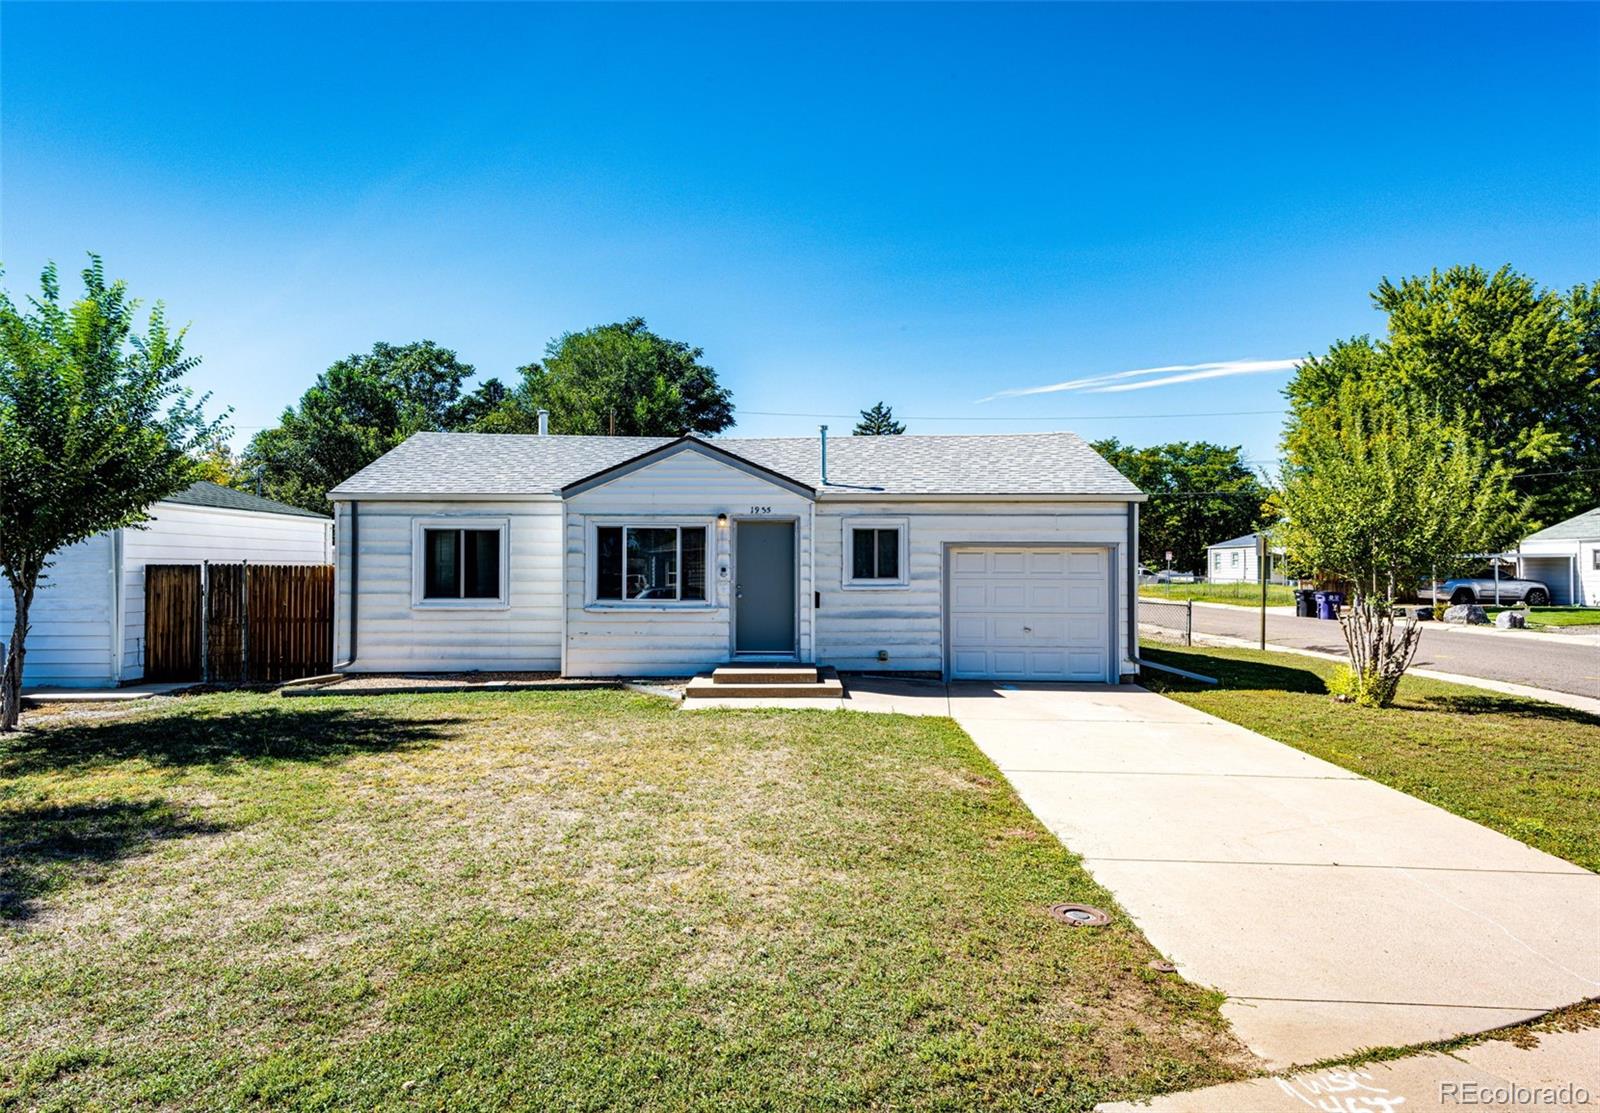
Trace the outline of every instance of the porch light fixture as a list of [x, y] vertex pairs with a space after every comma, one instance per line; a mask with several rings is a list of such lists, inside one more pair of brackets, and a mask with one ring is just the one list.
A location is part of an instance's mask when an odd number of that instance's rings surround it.
[[719, 526], [726, 526], [728, 521], [728, 514], [724, 512], [717, 515], [717, 522]]

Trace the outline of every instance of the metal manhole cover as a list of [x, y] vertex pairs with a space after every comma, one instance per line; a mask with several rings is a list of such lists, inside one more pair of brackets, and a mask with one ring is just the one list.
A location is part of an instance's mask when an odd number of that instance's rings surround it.
[[1075, 927], [1095, 927], [1109, 925], [1110, 916], [1102, 910], [1087, 905], [1075, 903], [1060, 903], [1051, 906], [1049, 910], [1051, 915], [1061, 921]]

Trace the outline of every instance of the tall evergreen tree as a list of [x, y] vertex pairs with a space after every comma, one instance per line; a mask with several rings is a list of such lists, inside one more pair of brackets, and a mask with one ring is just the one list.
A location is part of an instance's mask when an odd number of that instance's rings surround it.
[[904, 434], [906, 428], [904, 424], [895, 420], [891, 408], [880, 401], [868, 410], [860, 411], [860, 419], [853, 430], [853, 435], [861, 436], [894, 435]]

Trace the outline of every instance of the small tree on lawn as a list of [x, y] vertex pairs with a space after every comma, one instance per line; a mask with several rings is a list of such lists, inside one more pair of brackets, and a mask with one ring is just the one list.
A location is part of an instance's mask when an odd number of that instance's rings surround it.
[[867, 410], [860, 411], [860, 418], [853, 430], [853, 435], [859, 436], [876, 435], [904, 435], [906, 428], [904, 424], [894, 419], [892, 408], [880, 400], [874, 406]]
[[64, 306], [54, 265], [43, 270], [40, 296], [19, 307], [0, 290], [0, 570], [8, 581], [14, 605], [14, 620], [0, 677], [0, 730], [16, 730], [30, 609], [53, 553], [104, 531], [143, 522], [149, 505], [189, 484], [197, 474], [196, 452], [215, 442], [223, 431], [220, 422], [208, 420], [179, 380], [199, 362], [182, 351], [183, 330], [170, 331], [158, 302], [142, 334], [133, 331], [138, 303], [128, 298], [124, 282], [106, 282], [100, 258], [91, 256], [83, 298]]
[[1389, 706], [1416, 650], [1420, 629], [1413, 618], [1396, 625], [1395, 594], [1410, 590], [1433, 569], [1459, 571], [1477, 553], [1495, 549], [1513, 537], [1525, 507], [1511, 485], [1512, 469], [1494, 458], [1464, 420], [1414, 398], [1379, 395], [1354, 381], [1345, 383], [1325, 405], [1297, 412], [1290, 425], [1278, 504], [1287, 519], [1281, 528], [1292, 564], [1319, 577], [1349, 582], [1352, 598], [1341, 622], [1350, 658], [1349, 672], [1339, 680], [1341, 693], [1367, 706]]

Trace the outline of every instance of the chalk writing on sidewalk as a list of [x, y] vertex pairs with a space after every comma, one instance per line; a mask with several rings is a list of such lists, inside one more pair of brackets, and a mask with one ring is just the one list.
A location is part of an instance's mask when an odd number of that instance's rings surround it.
[[1405, 1097], [1373, 1083], [1373, 1073], [1359, 1069], [1332, 1069], [1326, 1071], [1275, 1079], [1282, 1091], [1320, 1113], [1391, 1113], [1405, 1103]]

